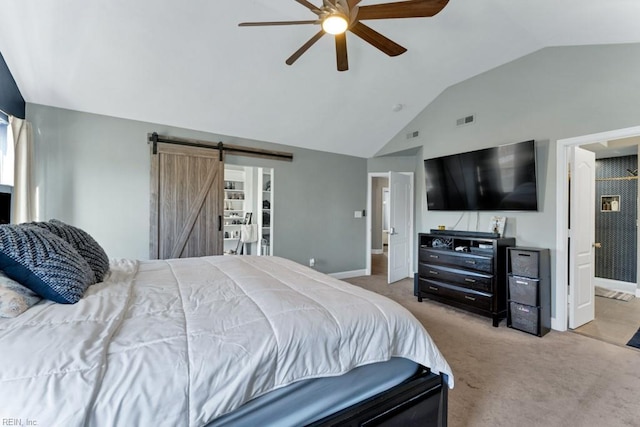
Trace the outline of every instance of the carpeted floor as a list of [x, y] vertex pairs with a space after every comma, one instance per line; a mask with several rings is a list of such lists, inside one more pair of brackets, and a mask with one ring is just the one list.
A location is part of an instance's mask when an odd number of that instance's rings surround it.
[[587, 336], [603, 341], [625, 347], [627, 343], [636, 332], [640, 326], [640, 298], [634, 298], [628, 301], [608, 298], [597, 297], [594, 302], [595, 304], [595, 319], [588, 323], [572, 331]]
[[491, 320], [427, 300], [419, 304], [413, 294], [413, 281], [408, 279], [388, 286], [384, 276], [369, 276], [346, 280], [356, 285], [387, 296], [403, 305], [421, 321], [453, 369], [456, 385], [449, 395], [449, 427], [516, 426], [520, 425], [554, 427], [640, 426], [640, 350], [613, 345], [574, 333], [553, 331], [541, 338], [508, 328], [504, 319], [498, 328], [491, 327]]

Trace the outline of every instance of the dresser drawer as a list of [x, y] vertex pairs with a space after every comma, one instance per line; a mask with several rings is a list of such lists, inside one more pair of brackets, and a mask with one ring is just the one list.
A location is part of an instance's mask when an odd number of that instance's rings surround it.
[[420, 277], [419, 282], [420, 291], [429, 294], [436, 295], [484, 310], [491, 310], [492, 300], [491, 295], [482, 294], [476, 291], [437, 281]]
[[481, 273], [431, 264], [419, 263], [419, 275], [423, 277], [456, 284], [463, 287], [490, 293], [493, 292], [492, 285], [493, 275]]
[[420, 248], [419, 261], [430, 264], [434, 263], [448, 265], [453, 267], [457, 267], [485, 272], [488, 273], [493, 273], [493, 257], [473, 254], [468, 252], [442, 251]]

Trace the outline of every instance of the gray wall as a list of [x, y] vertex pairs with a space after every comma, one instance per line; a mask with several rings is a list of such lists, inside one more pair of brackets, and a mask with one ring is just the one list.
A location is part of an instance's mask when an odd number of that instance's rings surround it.
[[[533, 139], [538, 142], [537, 157], [538, 163], [539, 211], [531, 213], [506, 212], [507, 220], [506, 235], [516, 237], [517, 245], [552, 248], [552, 268], [555, 275], [556, 215], [556, 168], [555, 143], [559, 139], [640, 125], [640, 44], [617, 45], [546, 48], [460, 83], [447, 89], [380, 151], [378, 156], [404, 151], [414, 148], [422, 148], [422, 159]], [[416, 167], [416, 232], [426, 231], [441, 224], [451, 228], [458, 222], [456, 229], [485, 231], [494, 212], [479, 213], [435, 212], [427, 210], [423, 168]], [[476, 123], [457, 128], [455, 120], [471, 114], [476, 114]], [[420, 136], [411, 140], [406, 140], [406, 133], [420, 131]], [[376, 159], [376, 168], [383, 168], [386, 157]]]
[[276, 255], [307, 264], [310, 257], [316, 258], [316, 270], [329, 273], [359, 270], [366, 268], [366, 220], [354, 218], [354, 211], [366, 209], [367, 163], [365, 159], [229, 137], [149, 123], [121, 119], [31, 104], [27, 104], [27, 117], [33, 124], [36, 149], [37, 181], [40, 204], [39, 218], [44, 219], [58, 218], [85, 229], [102, 244], [110, 257], [147, 259], [149, 243], [149, 207], [150, 149], [146, 142], [148, 133], [155, 131], [162, 135], [176, 136], [293, 152], [294, 162], [286, 162], [227, 155], [225, 163], [274, 168], [274, 250]]

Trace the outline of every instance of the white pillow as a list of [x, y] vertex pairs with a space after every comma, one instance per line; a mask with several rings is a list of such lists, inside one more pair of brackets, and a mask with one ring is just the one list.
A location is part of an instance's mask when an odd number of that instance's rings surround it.
[[32, 306], [39, 302], [42, 298], [26, 287], [5, 275], [4, 272], [0, 271], [0, 317], [8, 318], [12, 318], [17, 316], [24, 312]]

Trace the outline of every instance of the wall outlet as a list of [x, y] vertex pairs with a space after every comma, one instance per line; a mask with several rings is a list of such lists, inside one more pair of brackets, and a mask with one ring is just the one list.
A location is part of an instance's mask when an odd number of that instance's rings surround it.
[[315, 258], [310, 258], [309, 261], [309, 265], [310, 267], [314, 267], [315, 265]]

